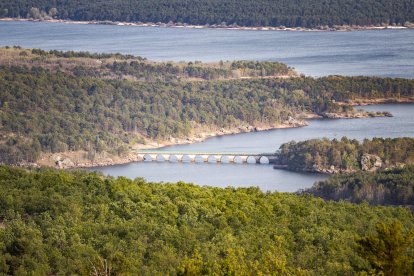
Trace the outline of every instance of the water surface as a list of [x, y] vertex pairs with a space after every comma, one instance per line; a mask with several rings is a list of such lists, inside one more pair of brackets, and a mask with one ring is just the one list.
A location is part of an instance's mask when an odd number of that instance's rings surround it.
[[[374, 111], [390, 111], [395, 117], [356, 119], [311, 120], [309, 126], [300, 128], [284, 129], [277, 129], [268, 131], [248, 133], [211, 138], [201, 143], [167, 147], [162, 150], [177, 151], [195, 151], [214, 152], [218, 151], [259, 153], [264, 152], [275, 152], [281, 144], [293, 140], [300, 141], [315, 138], [335, 138], [339, 139], [344, 136], [361, 141], [366, 138], [379, 137], [414, 137], [414, 104], [389, 104], [364, 107], [364, 109]], [[316, 181], [326, 179], [325, 175], [299, 173], [281, 170], [274, 170], [271, 165], [249, 164], [210, 164], [206, 163], [198, 164], [193, 163], [189, 164], [177, 163], [138, 162], [123, 165], [95, 168], [99, 171], [114, 176], [126, 176], [130, 178], [143, 177], [149, 181], [156, 181], [173, 182], [182, 181], [219, 187], [233, 186], [240, 187], [257, 186], [266, 191], [276, 191], [291, 192], [310, 187]]]
[[340, 75], [367, 75], [414, 78], [414, 30], [405, 29], [401, 30], [371, 30], [347, 32], [308, 32], [229, 30], [219, 29], [190, 29], [128, 26], [96, 25], [89, 25], [37, 22], [0, 22], [0, 45], [16, 45], [46, 49], [120, 53], [138, 55], [154, 60], [163, 61], [192, 61], [196, 60], [205, 61], [236, 60], [240, 59], [281, 61], [295, 68], [300, 72], [311, 76]]

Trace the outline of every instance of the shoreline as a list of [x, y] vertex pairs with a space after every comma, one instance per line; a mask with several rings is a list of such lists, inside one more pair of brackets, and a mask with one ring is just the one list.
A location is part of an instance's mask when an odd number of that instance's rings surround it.
[[[222, 128], [214, 130], [204, 131], [199, 132], [196, 130], [192, 131], [199, 134], [192, 135], [186, 138], [172, 138], [158, 142], [152, 140], [145, 144], [131, 149], [126, 157], [104, 156], [102, 160], [94, 161], [81, 160], [77, 161], [72, 159], [74, 159], [73, 155], [88, 154], [84, 151], [71, 152], [69, 153], [65, 152], [50, 154], [43, 154], [36, 163], [30, 164], [21, 164], [21, 166], [40, 167], [47, 166], [62, 169], [83, 169], [119, 165], [142, 161], [141, 159], [134, 155], [134, 150], [160, 149], [171, 146], [173, 146], [200, 143], [210, 138], [247, 133], [280, 129], [304, 127], [309, 124], [304, 120], [300, 121], [293, 119], [287, 122], [276, 124], [261, 125], [253, 126], [244, 126], [227, 129]], [[52, 163], [54, 160], [55, 164]]]
[[377, 105], [382, 104], [390, 104], [394, 103], [401, 104], [410, 104], [414, 103], [414, 97], [401, 97], [399, 98], [385, 98], [369, 99], [359, 98], [345, 102], [337, 102], [338, 105], [342, 105], [361, 106]]
[[103, 154], [104, 156], [95, 161], [89, 161], [82, 157], [79, 161], [73, 160], [73, 155], [83, 154], [85, 157], [86, 152], [82, 151], [66, 153], [68, 152], [49, 154], [43, 154], [35, 164], [21, 164], [24, 166], [41, 167], [46, 166], [64, 169], [82, 169], [121, 165], [142, 161], [138, 156], [134, 155], [134, 151], [139, 150], [157, 149], [157, 150], [172, 146], [200, 143], [210, 138], [241, 134], [246, 133], [257, 132], [281, 129], [305, 127], [309, 125], [308, 120], [317, 119], [353, 119], [388, 116], [389, 113], [378, 113], [377, 116], [372, 116], [369, 112], [363, 114], [357, 112], [352, 115], [348, 114], [341, 114], [331, 113], [335, 115], [321, 116], [316, 114], [310, 113], [303, 114], [297, 119], [291, 117], [286, 121], [282, 123], [270, 124], [244, 125], [227, 129], [223, 128], [215, 128], [207, 127], [207, 129], [200, 126], [194, 128], [193, 132], [189, 137], [183, 138], [177, 138], [171, 137], [168, 139], [161, 141], [150, 140], [148, 143], [133, 147], [129, 151], [127, 156], [123, 157], [108, 155], [105, 151]]
[[77, 21], [66, 19], [40, 19], [18, 18], [0, 18], [0, 22], [34, 22], [57, 23], [71, 24], [90, 25], [101, 25], [124, 26], [149, 27], [170, 28], [200, 29], [238, 30], [255, 31], [282, 31], [305, 32], [332, 32], [336, 31], [343, 32], [355, 31], [372, 30], [397, 30], [414, 29], [414, 23], [410, 23], [409, 26], [388, 26], [390, 25], [379, 26], [339, 25], [335, 25], [331, 27], [322, 27], [322, 26], [314, 28], [296, 27], [287, 27], [261, 26], [253, 27], [225, 25], [191, 25], [184, 23], [164, 23], [142, 22], [129, 22], [107, 21]]

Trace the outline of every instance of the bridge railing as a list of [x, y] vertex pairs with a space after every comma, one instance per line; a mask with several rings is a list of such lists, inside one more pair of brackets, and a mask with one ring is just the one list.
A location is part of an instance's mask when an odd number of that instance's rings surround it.
[[274, 153], [262, 153], [242, 152], [211, 152], [191, 151], [167, 151], [147, 150], [136, 150], [135, 153], [140, 154], [158, 154], [179, 155], [230, 155], [235, 156], [233, 155], [240, 156], [273, 156], [276, 154]]

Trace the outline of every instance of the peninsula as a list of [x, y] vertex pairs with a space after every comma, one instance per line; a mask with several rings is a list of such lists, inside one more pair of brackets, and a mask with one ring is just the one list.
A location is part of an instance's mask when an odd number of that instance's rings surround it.
[[1, 125], [0, 162], [8, 164], [61, 166], [66, 167], [95, 166], [129, 162], [137, 160], [130, 150], [201, 141], [210, 136], [262, 130], [281, 127], [297, 127], [306, 125], [305, 119], [317, 117], [336, 118], [356, 118], [378, 116], [391, 116], [388, 112], [372, 113], [357, 110], [351, 105], [357, 100], [363, 99], [372, 100], [379, 99], [413, 101], [414, 91], [414, 80], [370, 77], [351, 77], [331, 76], [317, 79], [300, 75], [285, 64], [273, 62], [238, 61], [213, 63], [189, 62], [178, 63], [149, 61], [144, 58], [117, 54], [95, 54], [84, 52], [65, 52], [8, 47], [0, 49], [0, 79], [3, 85], [0, 97], [0, 119]]

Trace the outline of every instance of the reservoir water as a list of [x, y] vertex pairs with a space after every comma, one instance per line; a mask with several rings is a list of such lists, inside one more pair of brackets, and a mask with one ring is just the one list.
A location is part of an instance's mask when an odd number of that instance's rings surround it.
[[207, 62], [225, 60], [241, 60], [239, 59], [281, 61], [295, 68], [300, 72], [310, 76], [341, 75], [367, 75], [414, 78], [414, 30], [405, 29], [401, 30], [371, 30], [347, 32], [308, 32], [229, 30], [219, 29], [194, 29], [101, 25], [88, 25], [57, 23], [33, 22], [0, 22], [0, 46], [20, 45], [24, 47], [48, 49], [120, 53], [138, 55], [152, 60], [165, 61], [191, 61], [198, 60]]
[[[159, 61], [191, 61], [198, 60], [206, 62], [243, 59], [281, 61], [307, 75], [315, 76], [336, 75], [363, 75], [414, 78], [414, 30], [377, 30], [346, 32], [306, 32], [191, 29], [101, 25], [87, 25], [35, 22], [0, 22], [0, 46], [18, 45], [23, 47], [49, 49], [132, 54]], [[335, 120], [312, 120], [307, 128], [283, 129], [211, 138], [202, 143], [169, 147], [164, 150], [260, 152], [274, 152], [283, 143], [293, 140], [299, 141], [314, 138], [340, 138], [344, 136], [361, 140], [374, 137], [414, 137], [414, 104], [398, 105], [392, 104], [364, 107], [369, 110], [386, 110], [394, 114], [392, 118], [349, 119]], [[326, 178], [324, 175], [304, 174], [274, 169], [268, 165], [205, 164], [159, 163], [138, 163], [99, 168], [95, 169], [114, 176], [142, 177], [150, 181], [159, 181], [170, 182], [183, 181], [220, 187], [233, 186], [257, 186], [264, 190], [292, 192], [311, 186], [314, 182]]]
[[[379, 137], [414, 137], [414, 104], [387, 104], [385, 105], [368, 106], [363, 109], [374, 111], [390, 111], [395, 117], [356, 119], [311, 120], [309, 126], [300, 128], [278, 129], [268, 131], [248, 133], [211, 138], [201, 143], [173, 146], [164, 148], [163, 150], [178, 151], [211, 151], [257, 152], [275, 152], [281, 144], [293, 140], [299, 141], [314, 138], [335, 138], [339, 139], [344, 136], [354, 139], [362, 140], [366, 138]], [[222, 187], [233, 186], [242, 187], [257, 186], [264, 190], [290, 192], [309, 187], [316, 181], [326, 179], [326, 175], [296, 173], [283, 170], [274, 170], [271, 165], [247, 164], [212, 164], [206, 163], [196, 164], [144, 162], [137, 162], [129, 164], [98, 168], [94, 169], [109, 175], [116, 176], [126, 176], [130, 178], [142, 177], [150, 181], [176, 182], [180, 180], [205, 185]]]

